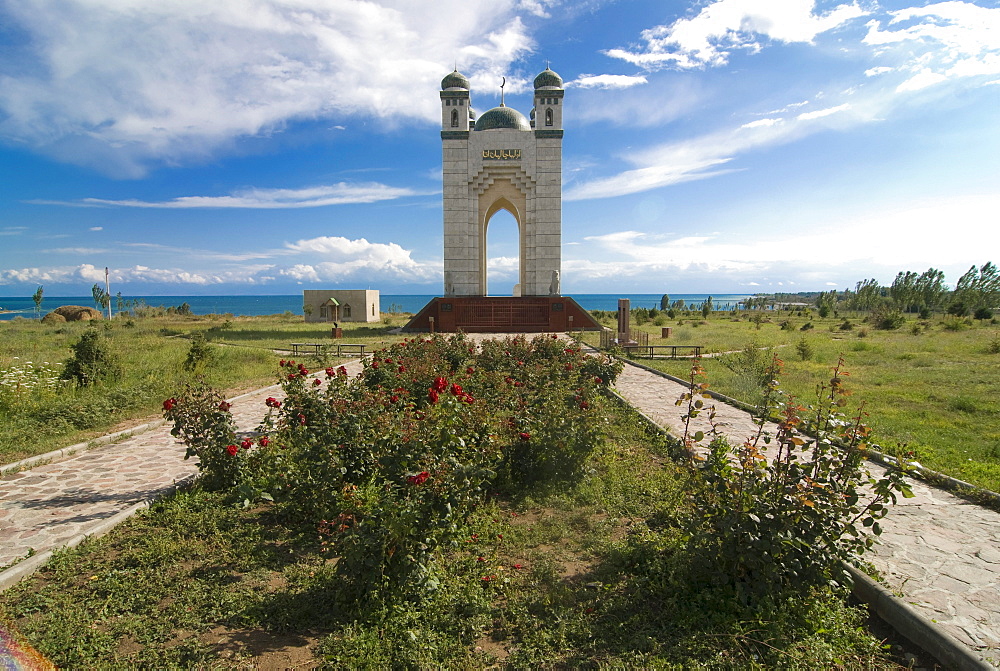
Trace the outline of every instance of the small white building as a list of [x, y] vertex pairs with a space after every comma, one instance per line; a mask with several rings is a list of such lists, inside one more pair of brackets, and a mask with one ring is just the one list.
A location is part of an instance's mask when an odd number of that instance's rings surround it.
[[377, 322], [381, 320], [379, 290], [303, 290], [303, 306], [306, 322]]

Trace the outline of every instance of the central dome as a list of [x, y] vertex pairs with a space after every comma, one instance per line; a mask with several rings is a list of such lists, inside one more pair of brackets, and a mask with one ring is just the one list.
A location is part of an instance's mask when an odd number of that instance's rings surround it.
[[479, 131], [501, 129], [510, 129], [524, 131], [531, 131], [530, 125], [523, 115], [514, 109], [505, 106], [501, 106], [489, 110], [479, 117], [475, 124], [475, 130]]

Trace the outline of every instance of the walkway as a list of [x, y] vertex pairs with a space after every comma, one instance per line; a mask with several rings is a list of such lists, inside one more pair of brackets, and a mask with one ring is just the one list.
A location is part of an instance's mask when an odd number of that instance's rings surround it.
[[[1000, 513], [974, 504], [915, 479], [912, 483], [914, 498], [902, 499], [880, 523], [883, 529], [875, 555], [869, 557], [893, 591], [900, 595], [925, 617], [935, 622], [949, 634], [995, 665], [1000, 667]], [[685, 386], [627, 363], [616, 384], [617, 391], [634, 407], [677, 437], [683, 434], [682, 408], [674, 405], [675, 400], [687, 390]], [[716, 401], [718, 428], [733, 442], [741, 442], [758, 429], [747, 413]], [[708, 431], [709, 426], [703, 414], [692, 422], [692, 430]], [[868, 464], [877, 478], [883, 471], [878, 465]]]
[[[196, 474], [195, 459], [184, 460], [185, 448], [170, 433], [171, 425], [165, 424], [122, 441], [79, 452], [72, 456], [3, 477], [0, 481], [0, 568], [31, 556], [28, 561], [21, 561], [9, 575], [9, 580], [15, 580], [43, 561], [52, 550], [78, 544], [85, 536], [102, 534], [131, 514]], [[281, 388], [274, 386], [252, 392], [233, 399], [232, 414], [239, 431], [252, 430], [258, 425], [266, 409], [263, 401], [269, 396], [278, 396]], [[356, 359], [344, 365], [351, 375], [361, 372], [362, 363]], [[4, 574], [0, 572], [0, 590], [7, 586]]]

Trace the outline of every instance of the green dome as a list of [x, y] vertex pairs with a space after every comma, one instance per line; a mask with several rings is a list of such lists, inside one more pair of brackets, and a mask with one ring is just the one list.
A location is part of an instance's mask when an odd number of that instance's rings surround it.
[[522, 114], [511, 108], [500, 106], [492, 109], [484, 113], [475, 123], [475, 130], [478, 131], [500, 129], [511, 129], [525, 131], [531, 131], [529, 123]]
[[554, 88], [563, 89], [563, 81], [559, 75], [547, 67], [546, 70], [537, 75], [534, 81], [534, 89], [549, 88]]
[[441, 85], [442, 91], [451, 88], [459, 88], [469, 90], [470, 86], [469, 80], [456, 70], [449, 74], [442, 80]]

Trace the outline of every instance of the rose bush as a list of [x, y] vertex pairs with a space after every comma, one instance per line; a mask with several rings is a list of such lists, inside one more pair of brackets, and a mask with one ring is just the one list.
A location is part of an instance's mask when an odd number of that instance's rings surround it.
[[[620, 368], [606, 359], [593, 359], [562, 340], [543, 337], [486, 341], [479, 347], [462, 335], [446, 336], [410, 339], [373, 354], [357, 377], [349, 377], [343, 368], [312, 371], [296, 361], [280, 362], [284, 399], [268, 398], [260, 433], [268, 436], [268, 444], [228, 454], [238, 443], [230, 426], [212, 410], [214, 398], [196, 403], [190, 391], [164, 413], [179, 423], [174, 429], [211, 468], [220, 454], [230, 461], [219, 462], [231, 467], [244, 461], [248, 467], [215, 479], [230, 486], [255, 485], [259, 491], [269, 491], [286, 515], [317, 524], [325, 551], [338, 558], [336, 571], [353, 597], [416, 598], [435, 585], [434, 558], [464, 535], [466, 520], [492, 489], [527, 485], [544, 478], [572, 476], [598, 441], [605, 421], [598, 408], [601, 387], [611, 383]], [[200, 411], [180, 413], [178, 409], [197, 405]]]

